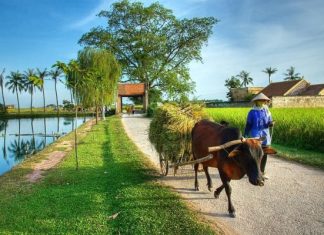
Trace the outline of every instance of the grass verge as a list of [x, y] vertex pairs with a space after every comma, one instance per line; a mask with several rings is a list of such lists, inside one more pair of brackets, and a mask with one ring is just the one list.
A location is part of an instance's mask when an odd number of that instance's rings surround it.
[[324, 170], [324, 153], [318, 152], [316, 151], [304, 150], [291, 147], [284, 146], [276, 144], [271, 145], [278, 151], [278, 156], [283, 158], [286, 159], [291, 160], [307, 165], [316, 167], [321, 169]]
[[0, 176], [0, 233], [47, 234], [214, 234], [213, 230], [206, 224], [198, 221], [197, 215], [190, 211], [177, 195], [156, 182], [159, 176], [142, 154], [127, 137], [123, 130], [120, 120], [116, 117], [111, 117], [92, 129], [79, 146], [79, 155], [80, 167], [78, 171], [75, 170], [75, 160], [72, 153], [56, 168], [49, 171], [41, 183], [33, 184], [27, 183], [20, 178], [16, 178], [16, 184], [11, 184], [10, 176], [14, 171], [8, 174], [5, 181]]

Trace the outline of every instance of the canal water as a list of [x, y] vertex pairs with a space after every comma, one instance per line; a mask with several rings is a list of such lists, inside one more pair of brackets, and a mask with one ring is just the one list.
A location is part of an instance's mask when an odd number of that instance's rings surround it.
[[74, 130], [75, 125], [80, 126], [92, 117], [81, 117], [76, 120], [72, 117], [52, 117], [48, 118], [24, 118], [18, 119], [0, 120], [0, 176], [12, 169], [16, 165], [22, 162], [27, 158], [38, 152], [48, 145], [52, 143], [62, 136]]

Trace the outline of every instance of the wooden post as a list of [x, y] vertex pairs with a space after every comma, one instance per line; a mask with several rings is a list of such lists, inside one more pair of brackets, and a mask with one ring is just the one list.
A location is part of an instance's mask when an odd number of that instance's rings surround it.
[[117, 97], [116, 108], [116, 114], [121, 113], [121, 109], [122, 97], [118, 95]]

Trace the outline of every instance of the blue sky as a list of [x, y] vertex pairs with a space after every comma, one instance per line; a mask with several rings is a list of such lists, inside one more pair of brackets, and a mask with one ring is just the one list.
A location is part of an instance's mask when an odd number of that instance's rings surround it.
[[[311, 84], [324, 83], [324, 0], [274, 0], [270, 1], [254, 0], [163, 0], [158, 1], [167, 8], [171, 9], [178, 18], [213, 16], [220, 20], [213, 29], [213, 33], [207, 45], [202, 51], [203, 63], [191, 62], [190, 67], [191, 78], [196, 82], [196, 91], [195, 96], [202, 99], [225, 99], [226, 90], [224, 86], [224, 81], [242, 70], [248, 71], [253, 78], [255, 86], [267, 86], [267, 75], [261, 71], [268, 66], [277, 68], [278, 72], [273, 75], [273, 81], [282, 81], [287, 68], [294, 66]], [[18, 70], [22, 72], [30, 68], [49, 68], [58, 60], [66, 62], [76, 57], [77, 53], [81, 48], [77, 43], [83, 33], [88, 32], [93, 26], [104, 25], [104, 21], [95, 15], [102, 9], [108, 9], [113, 1], [106, 0], [0, 0], [1, 17], [0, 24], [0, 70], [6, 67], [6, 76], [11, 71]], [[47, 104], [55, 102], [53, 81], [46, 82]], [[63, 85], [59, 85], [59, 99], [68, 99], [69, 93], [65, 90]], [[5, 90], [7, 104], [16, 102], [16, 96]], [[22, 93], [21, 98], [21, 105], [27, 107], [29, 103], [29, 95]], [[35, 96], [35, 106], [42, 106], [41, 92], [37, 92]], [[147, 0], [142, 2], [147, 5], [155, 1]]]

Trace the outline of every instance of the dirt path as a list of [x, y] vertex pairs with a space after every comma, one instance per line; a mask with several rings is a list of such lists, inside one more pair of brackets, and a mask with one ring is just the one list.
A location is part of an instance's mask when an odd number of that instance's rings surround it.
[[[199, 179], [200, 185], [200, 191], [196, 193], [193, 189], [194, 183], [193, 171], [189, 168], [180, 168], [176, 176], [172, 176], [172, 172], [166, 177], [161, 178], [161, 181], [172, 187], [198, 211], [210, 221], [222, 226], [227, 233], [252, 234], [324, 234], [324, 172], [313, 168], [286, 161], [269, 156], [267, 166], [267, 174], [270, 178], [266, 183], [264, 187], [256, 187], [250, 184], [246, 178], [236, 181], [231, 181], [232, 191], [232, 198], [233, 204], [236, 209], [236, 218], [229, 218], [227, 210], [227, 200], [225, 192], [222, 192], [219, 199], [215, 199], [212, 193], [207, 190], [204, 173], [200, 173]], [[159, 163], [157, 154], [148, 139], [148, 131], [150, 119], [137, 116], [123, 116], [122, 121], [126, 131], [129, 136], [140, 149], [155, 163], [158, 168]], [[211, 168], [213, 183], [213, 192], [221, 183], [217, 170]]]
[[[42, 179], [43, 177], [43, 173], [50, 169], [54, 167], [63, 160], [64, 157], [71, 151], [72, 151], [74, 144], [74, 139], [69, 139], [71, 140], [65, 140], [63, 141], [59, 140], [51, 145], [51, 151], [47, 153], [45, 152], [47, 151], [43, 151], [39, 154], [44, 154], [45, 158], [40, 162], [33, 164], [32, 168], [33, 170], [31, 173], [26, 175], [26, 180], [29, 182], [34, 183]], [[80, 130], [79, 126], [78, 131], [79, 129], [78, 136], [79, 141], [83, 138], [84, 138], [88, 131], [90, 131], [92, 127], [95, 123], [95, 119], [92, 119], [87, 122]]]

